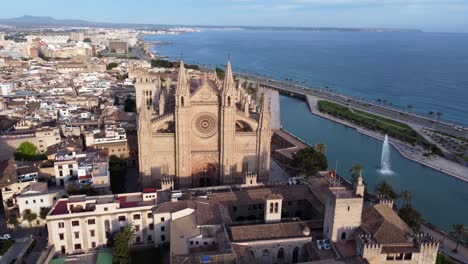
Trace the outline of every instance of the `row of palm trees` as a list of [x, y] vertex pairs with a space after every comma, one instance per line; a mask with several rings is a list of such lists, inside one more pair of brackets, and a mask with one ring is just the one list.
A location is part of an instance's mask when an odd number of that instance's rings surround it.
[[[436, 111], [438, 112], [430, 111], [429, 110], [428, 115], [436, 120], [440, 121], [441, 117], [443, 114], [442, 112]], [[379, 98], [375, 100], [380, 104], [381, 103], [383, 103], [385, 106], [387, 103], [391, 106], [393, 105], [392, 102], [391, 102], [386, 99], [383, 99]], [[407, 112], [412, 112], [413, 108], [414, 110], [414, 105], [410, 104], [409, 103], [406, 107]], [[435, 118], [436, 117], [438, 118]]]

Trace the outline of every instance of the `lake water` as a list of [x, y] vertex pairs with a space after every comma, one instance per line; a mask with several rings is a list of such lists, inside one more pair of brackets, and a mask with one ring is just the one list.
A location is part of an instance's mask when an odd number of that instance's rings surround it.
[[[289, 78], [314, 86], [327, 86], [346, 94], [370, 100], [378, 98], [386, 99], [396, 105], [413, 104], [415, 111], [425, 112], [430, 111], [442, 111], [445, 118], [468, 125], [468, 35], [457, 34], [407, 33], [353, 33], [331, 32], [278, 31], [233, 30], [210, 30], [205, 32], [176, 35], [147, 36], [146, 39], [174, 42], [174, 44], [154, 47], [156, 51], [173, 59], [179, 58], [182, 52], [185, 61], [200, 64], [223, 67], [230, 52], [233, 65], [237, 69], [264, 74], [280, 79]], [[364, 167], [363, 174], [371, 192], [379, 181], [386, 179], [398, 192], [405, 188], [412, 192], [414, 205], [428, 221], [445, 230], [449, 230], [451, 225], [457, 223], [468, 224], [468, 183], [459, 180], [404, 158], [392, 147], [391, 152], [392, 169], [397, 173], [391, 176], [382, 176], [376, 172], [380, 161], [382, 142], [361, 134], [354, 130], [311, 114], [305, 102], [294, 98], [281, 97], [281, 112], [283, 127], [311, 144], [325, 143], [330, 166], [334, 168], [337, 160], [339, 173], [345, 176], [353, 163], [361, 163]]]

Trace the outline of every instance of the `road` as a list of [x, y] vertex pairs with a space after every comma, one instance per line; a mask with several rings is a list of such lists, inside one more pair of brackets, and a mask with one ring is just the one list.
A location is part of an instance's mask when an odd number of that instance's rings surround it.
[[343, 105], [392, 119], [405, 123], [422, 126], [426, 128], [431, 129], [454, 136], [464, 138], [468, 138], [468, 128], [459, 126], [442, 121], [434, 120], [434, 119], [412, 113], [406, 112], [392, 107], [372, 103], [322, 90], [295, 84], [250, 75], [240, 74], [235, 74], [245, 80], [257, 83], [261, 86], [287, 93], [291, 93], [300, 97], [304, 97], [308, 94]]

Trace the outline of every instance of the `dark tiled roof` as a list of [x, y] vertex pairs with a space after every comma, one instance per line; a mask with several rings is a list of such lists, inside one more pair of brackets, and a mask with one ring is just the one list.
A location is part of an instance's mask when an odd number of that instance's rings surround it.
[[404, 221], [397, 215], [395, 211], [386, 204], [378, 204], [373, 206], [366, 206], [363, 211], [362, 218], [362, 228], [373, 235], [377, 242], [384, 244], [401, 243], [405, 243], [409, 242], [407, 235], [413, 232]]
[[230, 227], [230, 234], [232, 241], [237, 242], [248, 241], [263, 240], [267, 240], [285, 238], [289, 238], [306, 237], [303, 232], [304, 224], [299, 222], [287, 222], [283, 223], [278, 223], [255, 225], [250, 225], [234, 226]]

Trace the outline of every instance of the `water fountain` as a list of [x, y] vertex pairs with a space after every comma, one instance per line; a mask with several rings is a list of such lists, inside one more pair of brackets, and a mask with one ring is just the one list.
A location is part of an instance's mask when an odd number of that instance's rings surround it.
[[383, 175], [391, 175], [395, 173], [391, 170], [390, 155], [390, 148], [387, 135], [385, 135], [385, 136], [382, 148], [381, 161], [379, 173]]

